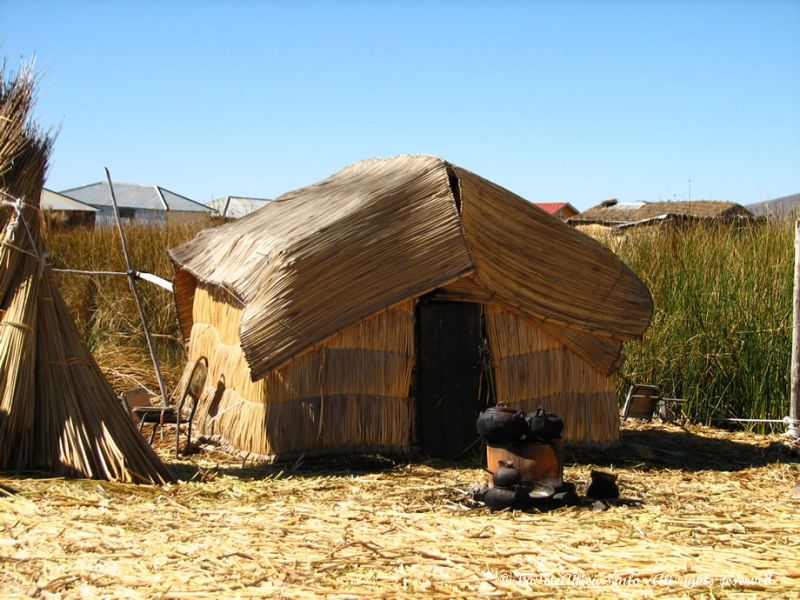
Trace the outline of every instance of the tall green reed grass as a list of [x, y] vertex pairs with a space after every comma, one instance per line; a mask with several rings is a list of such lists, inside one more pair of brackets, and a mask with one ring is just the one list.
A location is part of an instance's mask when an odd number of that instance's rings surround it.
[[642, 340], [627, 345], [619, 392], [633, 382], [658, 384], [665, 394], [688, 399], [687, 413], [693, 421], [709, 423], [726, 417], [779, 419], [788, 414], [793, 266], [793, 228], [790, 222], [769, 222], [741, 228], [701, 225], [636, 234], [613, 243], [614, 250], [646, 283], [654, 297], [655, 309], [651, 325]]

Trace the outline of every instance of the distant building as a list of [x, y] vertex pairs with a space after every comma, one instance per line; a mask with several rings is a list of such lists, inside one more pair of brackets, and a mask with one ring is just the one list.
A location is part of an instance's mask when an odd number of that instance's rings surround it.
[[268, 199], [247, 197], [231, 196], [227, 196], [212, 200], [206, 204], [213, 211], [215, 216], [236, 219], [243, 217], [265, 206], [272, 201]]
[[100, 211], [94, 207], [45, 188], [42, 192], [40, 199], [40, 209], [43, 217], [48, 226], [54, 228], [94, 227], [96, 215]]
[[800, 193], [791, 195], [785, 196], [762, 202], [751, 204], [745, 207], [755, 215], [762, 216], [769, 218], [787, 218], [800, 214]]
[[[156, 185], [142, 185], [118, 182], [112, 182], [121, 218], [129, 221], [156, 224], [183, 222], [206, 217], [212, 212], [209, 208], [188, 198]], [[107, 182], [100, 182], [62, 191], [61, 194], [94, 207], [99, 211], [96, 218], [98, 224], [105, 225], [114, 223], [114, 213]]]
[[636, 227], [683, 223], [693, 221], [736, 223], [755, 221], [756, 217], [738, 203], [706, 200], [659, 202], [620, 202], [614, 198], [603, 202], [569, 219], [568, 223], [587, 233], [619, 232]]
[[559, 218], [564, 221], [574, 216], [579, 214], [579, 211], [568, 202], [557, 202], [553, 203], [535, 203], [533, 204], [542, 210]]

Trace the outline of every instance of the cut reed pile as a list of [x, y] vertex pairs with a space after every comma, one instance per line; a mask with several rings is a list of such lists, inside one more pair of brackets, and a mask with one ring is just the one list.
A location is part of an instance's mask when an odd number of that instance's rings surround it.
[[53, 278], [41, 238], [38, 209], [52, 139], [32, 123], [31, 114], [35, 83], [32, 69], [26, 68], [7, 80], [4, 65], [0, 70], [0, 264], [0, 470], [40, 470], [63, 475], [156, 483], [171, 481], [171, 476], [157, 456], [138, 433], [80, 338]]
[[[392, 464], [378, 459], [346, 464], [331, 462], [280, 467], [244, 468], [219, 454], [197, 455], [203, 474], [194, 482], [157, 488], [80, 481], [3, 479], [0, 484], [17, 492], [0, 499], [0, 584], [6, 594], [76, 597], [127, 597], [196, 598], [280, 596], [284, 597], [461, 598], [476, 596], [590, 598], [601, 597], [793, 597], [800, 583], [800, 502], [785, 495], [800, 479], [798, 460], [774, 446], [776, 439], [715, 432], [706, 428], [652, 427], [645, 431], [625, 430], [621, 450], [594, 455], [593, 462], [618, 474], [623, 495], [641, 500], [641, 507], [619, 505], [601, 513], [575, 507], [543, 514], [510, 512], [492, 514], [466, 500], [469, 484], [485, 479], [483, 471], [436, 464]], [[566, 467], [566, 478], [582, 486], [594, 465], [583, 461]], [[682, 453], [666, 443], [680, 440], [688, 452]]]

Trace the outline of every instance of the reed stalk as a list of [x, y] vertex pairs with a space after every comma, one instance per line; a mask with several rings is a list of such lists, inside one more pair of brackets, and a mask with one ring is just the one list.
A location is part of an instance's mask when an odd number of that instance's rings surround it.
[[0, 199], [3, 203], [0, 215], [0, 470], [39, 470], [61, 475], [144, 483], [160, 483], [172, 480], [172, 476], [149, 445], [142, 438], [101, 373], [71, 320], [67, 307], [53, 279], [40, 231], [39, 204], [52, 141], [51, 135], [37, 128], [30, 118], [36, 82], [32, 69], [26, 68], [7, 79], [4, 66], [0, 71]]
[[620, 395], [631, 382], [658, 383], [666, 395], [688, 399], [688, 416], [694, 421], [708, 423], [727, 417], [780, 419], [788, 414], [791, 343], [793, 234], [791, 222], [772, 221], [739, 229], [727, 226], [698, 226], [632, 235], [615, 242], [617, 254], [647, 283], [654, 297], [655, 311], [652, 324], [642, 340], [628, 344], [620, 387]]

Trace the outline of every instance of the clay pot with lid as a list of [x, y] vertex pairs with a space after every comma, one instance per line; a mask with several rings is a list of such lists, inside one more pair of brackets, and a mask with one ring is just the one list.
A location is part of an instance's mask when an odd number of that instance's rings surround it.
[[495, 472], [493, 476], [493, 483], [495, 487], [506, 488], [512, 488], [522, 483], [522, 473], [509, 461], [504, 460], [499, 462], [500, 466]]
[[480, 413], [477, 422], [478, 433], [490, 444], [506, 444], [518, 441], [527, 432], [527, 424], [523, 413], [512, 408], [500, 402], [496, 406], [490, 407]]

